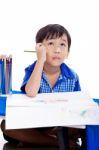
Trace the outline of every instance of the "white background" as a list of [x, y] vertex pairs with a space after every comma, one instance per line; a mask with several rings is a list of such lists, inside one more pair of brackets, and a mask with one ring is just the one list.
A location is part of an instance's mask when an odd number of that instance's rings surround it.
[[24, 68], [33, 62], [36, 58], [36, 54], [32, 53], [24, 53], [24, 50], [34, 50], [35, 46], [35, 35], [38, 30], [39, 29], [47, 24], [56, 23], [60, 24], [67, 28], [71, 35], [72, 39], [71, 51], [68, 60], [65, 62], [78, 73], [80, 79], [82, 90], [87, 90], [90, 92], [91, 96], [95, 98], [99, 98], [98, 86], [99, 82], [98, 58], [99, 44], [98, 45], [99, 36], [99, 9], [98, 0], [0, 0], [0, 54], [8, 54], [6, 55], [13, 54], [13, 89], [19, 90], [21, 85], [24, 74]]

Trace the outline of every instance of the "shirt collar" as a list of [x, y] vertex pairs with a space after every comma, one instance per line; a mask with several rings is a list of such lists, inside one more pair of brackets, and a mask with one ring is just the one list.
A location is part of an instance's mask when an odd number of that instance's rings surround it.
[[62, 63], [60, 67], [62, 76], [65, 78], [75, 78], [75, 74], [72, 69], [71, 69], [64, 63]]
[[[72, 78], [72, 79], [76, 77], [76, 76], [75, 72], [71, 69], [64, 63], [62, 63], [60, 67], [61, 71], [60, 78], [58, 79], [62, 79], [63, 77], [66, 78]], [[36, 62], [35, 60], [35, 62], [27, 68], [31, 71], [32, 71], [35, 66]], [[45, 76], [47, 75], [43, 75]], [[46, 78], [47, 77], [45, 77], [45, 78]]]

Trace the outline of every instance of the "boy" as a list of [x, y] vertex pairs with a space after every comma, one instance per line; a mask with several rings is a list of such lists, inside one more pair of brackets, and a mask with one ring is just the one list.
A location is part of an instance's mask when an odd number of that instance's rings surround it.
[[[81, 90], [79, 82], [79, 79], [76, 73], [69, 68], [64, 62], [64, 60], [68, 58], [68, 55], [70, 50], [71, 42], [71, 38], [69, 32], [62, 26], [58, 24], [50, 24], [38, 30], [36, 37], [36, 42], [37, 60], [31, 65], [25, 69], [25, 75], [21, 88], [21, 90], [27, 94], [28, 96], [33, 97], [37, 95], [37, 93], [44, 93], [59, 92], [63, 92], [80, 91]], [[4, 120], [1, 125], [2, 125], [2, 129], [4, 133], [5, 138], [9, 138], [10, 137], [16, 140], [16, 141], [20, 141], [26, 143], [37, 144], [58, 145], [57, 136], [57, 128], [49, 128], [37, 129], [9, 130], [5, 130], [4, 125]], [[77, 137], [73, 143], [74, 147], [71, 146], [72, 150], [76, 149], [77, 150], [76, 139], [77, 141], [78, 135]], [[79, 131], [75, 129], [70, 129], [75, 133], [75, 131]], [[76, 135], [73, 136], [76, 137]]]

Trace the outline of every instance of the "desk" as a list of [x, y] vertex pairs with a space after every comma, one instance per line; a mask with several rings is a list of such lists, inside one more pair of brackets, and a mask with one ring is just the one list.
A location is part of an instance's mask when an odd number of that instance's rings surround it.
[[[99, 139], [99, 126], [97, 125], [98, 126], [92, 125], [87, 125], [86, 128], [87, 134], [87, 138], [88, 150], [99, 150], [99, 141], [98, 143]], [[3, 97], [3, 104], [0, 100], [0, 107], [1, 115], [5, 115], [5, 110], [6, 98], [4, 99]], [[98, 102], [99, 100], [97, 99], [94, 101]], [[62, 133], [61, 131], [60, 134]]]
[[[88, 93], [78, 91], [80, 92], [70, 92], [50, 93], [43, 93], [39, 94], [35, 97], [28, 97], [24, 94], [14, 94], [10, 95], [7, 99], [6, 116], [6, 128], [9, 129], [28, 128], [42, 127], [61, 126], [89, 125], [94, 125], [99, 124], [99, 108], [97, 104], [91, 99]], [[13, 119], [14, 121], [14, 122], [12, 121]], [[15, 119], [16, 117], [16, 121]]]

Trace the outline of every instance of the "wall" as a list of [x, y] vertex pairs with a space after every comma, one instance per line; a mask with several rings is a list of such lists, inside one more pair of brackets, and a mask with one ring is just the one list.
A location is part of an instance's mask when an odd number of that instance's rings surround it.
[[99, 81], [98, 58], [98, 52], [99, 46], [98, 42], [99, 28], [98, 18], [99, 18], [98, 0], [60, 0], [59, 1], [55, 0], [17, 0], [0, 0], [0, 53], [7, 54], [13, 54], [13, 89], [19, 89], [24, 75], [24, 67], [31, 63], [36, 59], [36, 55], [31, 53], [28, 54], [23, 52], [25, 50], [33, 50], [35, 47], [35, 35], [38, 29], [47, 24], [52, 23], [57, 23], [61, 24], [67, 28], [71, 34], [72, 40], [71, 53], [70, 51], [69, 59], [65, 62], [79, 74], [82, 90], [88, 90], [92, 97], [99, 97], [98, 86]]

